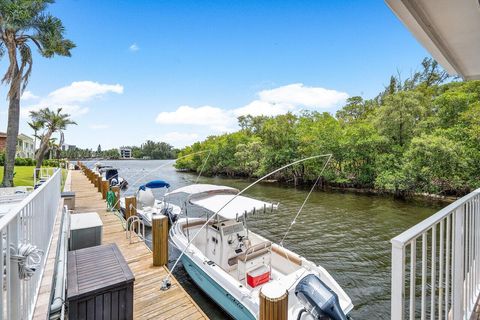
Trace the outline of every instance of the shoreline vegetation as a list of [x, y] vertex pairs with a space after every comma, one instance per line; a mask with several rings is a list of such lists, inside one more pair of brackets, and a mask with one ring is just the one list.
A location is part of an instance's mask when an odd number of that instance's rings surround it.
[[[175, 167], [184, 171], [201, 172], [206, 175], [248, 178], [257, 178], [283, 165], [305, 157], [322, 154], [333, 154], [332, 159], [319, 180], [319, 186], [347, 190], [369, 190], [377, 194], [392, 194], [397, 198], [425, 197], [450, 201], [480, 186], [480, 81], [460, 81], [448, 77], [434, 60], [425, 58], [422, 62], [420, 70], [404, 80], [399, 75], [391, 77], [388, 86], [373, 99], [366, 100], [358, 96], [350, 97], [342, 108], [334, 115], [326, 112], [306, 111], [296, 114], [290, 113], [274, 116], [242, 116], [238, 118], [240, 129], [236, 132], [213, 136], [184, 148], [178, 153], [178, 157], [196, 153], [196, 155], [177, 160]], [[312, 185], [318, 176], [325, 159], [304, 163], [270, 177], [280, 183], [298, 185]], [[198, 151], [209, 151], [202, 154]]]

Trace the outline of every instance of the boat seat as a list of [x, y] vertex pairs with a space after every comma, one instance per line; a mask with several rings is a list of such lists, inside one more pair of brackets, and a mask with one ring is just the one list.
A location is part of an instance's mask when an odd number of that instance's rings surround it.
[[233, 266], [237, 264], [238, 260], [245, 261], [245, 262], [270, 252], [271, 247], [272, 243], [269, 241], [265, 241], [252, 246], [251, 246], [243, 253], [229, 259], [228, 260], [228, 264], [229, 266]]

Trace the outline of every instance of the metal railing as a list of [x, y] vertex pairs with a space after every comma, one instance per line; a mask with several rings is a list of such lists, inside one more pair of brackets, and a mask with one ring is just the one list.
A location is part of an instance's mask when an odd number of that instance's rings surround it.
[[392, 246], [392, 278], [391, 319], [395, 320], [412, 319], [470, 319], [475, 310], [480, 290], [480, 188], [458, 200], [391, 240]]
[[[0, 299], [0, 319], [31, 319], [37, 298], [42, 277], [44, 271], [46, 255], [52, 238], [54, 224], [60, 199], [61, 171], [57, 169], [49, 179], [19, 203], [0, 219], [1, 248], [0, 263], [4, 271], [0, 281], [1, 294]], [[32, 245], [43, 252], [40, 263], [29, 280], [22, 279], [18, 261], [14, 256], [16, 249], [25, 244]], [[26, 263], [33, 263], [28, 258]]]
[[39, 168], [34, 168], [34, 186], [36, 186], [40, 183], [42, 183], [47, 180], [56, 172], [57, 168], [53, 167], [43, 167]]

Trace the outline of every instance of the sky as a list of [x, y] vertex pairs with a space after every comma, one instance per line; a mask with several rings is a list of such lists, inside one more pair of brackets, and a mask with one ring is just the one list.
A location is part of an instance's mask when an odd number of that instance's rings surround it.
[[[96, 149], [99, 144], [105, 149], [128, 145], [139, 145], [146, 140], [165, 141], [176, 147], [182, 147], [211, 135], [234, 131], [238, 128], [236, 118], [241, 115], [274, 115], [307, 109], [335, 113], [350, 96], [373, 97], [384, 88], [392, 74], [410, 75], [429, 54], [415, 39], [382, 1], [300, 1], [232, 1], [62, 0], [50, 6], [48, 11], [62, 20], [66, 30], [66, 36], [77, 44], [70, 57], [56, 57], [48, 59], [35, 55], [31, 79], [21, 101], [20, 132], [32, 134], [27, 124], [29, 111], [42, 107], [63, 108], [79, 124], [66, 129], [66, 143]], [[3, 84], [0, 89], [0, 131], [6, 131], [8, 102], [6, 98], [7, 88]], [[6, 57], [1, 57], [0, 70], [3, 74], [8, 64]]]

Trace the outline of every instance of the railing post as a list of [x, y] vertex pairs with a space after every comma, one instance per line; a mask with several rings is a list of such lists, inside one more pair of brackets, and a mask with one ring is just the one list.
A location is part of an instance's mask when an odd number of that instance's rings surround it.
[[[21, 319], [21, 284], [19, 276], [18, 267], [18, 263], [12, 259], [11, 254], [6, 256], [10, 258], [9, 265], [9, 269], [7, 272], [8, 283], [7, 286], [8, 319]], [[14, 248], [18, 248], [19, 240], [19, 227], [18, 222], [19, 224], [19, 215], [15, 215], [17, 216], [9, 223], [7, 232], [8, 238], [7, 243]], [[5, 249], [10, 251], [12, 250], [8, 247]]]
[[404, 320], [404, 301], [405, 279], [405, 256], [404, 249], [403, 245], [392, 241], [392, 279], [391, 288], [392, 292], [391, 299], [391, 320]]
[[153, 251], [152, 249], [153, 261], [153, 266], [165, 266], [168, 262], [168, 218], [164, 215], [152, 215], [152, 243]]
[[462, 205], [454, 212], [454, 239], [453, 266], [452, 275], [453, 273], [452, 286], [452, 299], [453, 319], [463, 319], [464, 313], [464, 308], [463, 304], [464, 296], [464, 255], [465, 251], [464, 244], [464, 205]]

